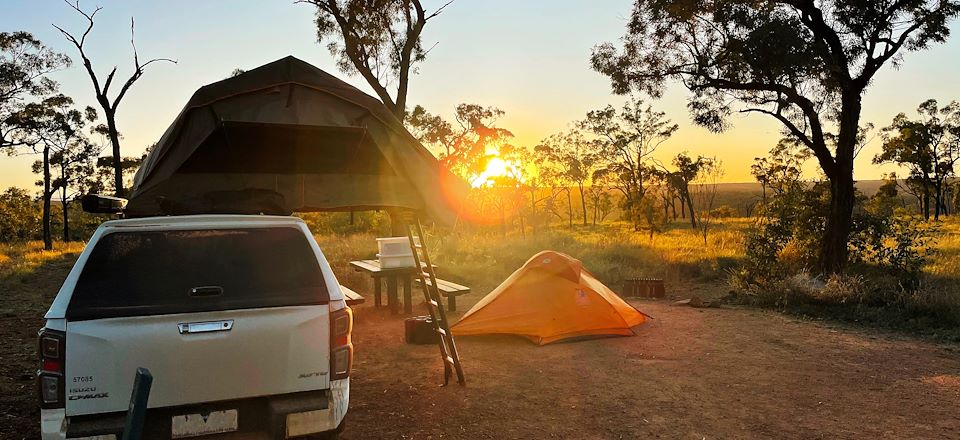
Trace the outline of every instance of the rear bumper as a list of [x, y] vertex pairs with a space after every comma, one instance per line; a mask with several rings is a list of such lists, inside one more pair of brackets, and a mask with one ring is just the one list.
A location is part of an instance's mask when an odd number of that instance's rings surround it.
[[[331, 381], [331, 389], [324, 390], [174, 407], [148, 409], [142, 438], [146, 440], [155, 439], [169, 439], [171, 435], [171, 420], [173, 416], [234, 409], [238, 410], [238, 431], [269, 433], [272, 438], [293, 438], [304, 435], [338, 430], [349, 406], [349, 379]], [[107, 440], [113, 436], [118, 440], [122, 437], [126, 413], [109, 413], [67, 417], [63, 409], [41, 410], [41, 435], [43, 440], [62, 440], [70, 438], [90, 438]]]

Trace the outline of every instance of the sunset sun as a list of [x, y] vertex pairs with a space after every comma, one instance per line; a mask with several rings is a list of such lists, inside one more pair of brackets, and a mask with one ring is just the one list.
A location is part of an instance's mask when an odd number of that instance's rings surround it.
[[517, 172], [517, 164], [512, 161], [505, 160], [498, 156], [495, 156], [488, 161], [485, 170], [471, 181], [471, 187], [478, 188], [492, 185], [494, 180], [500, 177], [511, 176], [516, 176]]

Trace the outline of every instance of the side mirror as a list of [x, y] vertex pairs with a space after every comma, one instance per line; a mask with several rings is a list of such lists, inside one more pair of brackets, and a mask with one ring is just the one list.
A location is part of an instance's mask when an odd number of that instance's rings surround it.
[[127, 203], [127, 199], [97, 194], [88, 194], [81, 197], [81, 204], [83, 211], [90, 213], [101, 214], [118, 214], [123, 212]]

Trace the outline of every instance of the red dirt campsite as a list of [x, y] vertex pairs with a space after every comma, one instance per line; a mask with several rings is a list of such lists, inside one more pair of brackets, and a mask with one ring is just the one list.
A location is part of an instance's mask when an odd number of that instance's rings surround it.
[[522, 338], [507, 336], [464, 337], [457, 340], [467, 373], [467, 387], [435, 390], [440, 371], [435, 347], [403, 345], [401, 328], [395, 320], [365, 307], [359, 310], [355, 337], [359, 347], [352, 384], [351, 412], [344, 438], [571, 438], [610, 439], [647, 437], [676, 438], [960, 438], [960, 420], [955, 410], [960, 404], [960, 353], [933, 344], [889, 336], [872, 336], [863, 332], [794, 319], [768, 312], [733, 309], [674, 307], [658, 301], [637, 301], [632, 304], [654, 317], [635, 331], [638, 335], [538, 346]]

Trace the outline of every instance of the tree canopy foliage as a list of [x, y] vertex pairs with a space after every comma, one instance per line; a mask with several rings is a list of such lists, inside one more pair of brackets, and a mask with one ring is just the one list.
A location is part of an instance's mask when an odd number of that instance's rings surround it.
[[591, 59], [594, 68], [610, 78], [615, 93], [638, 91], [661, 97], [670, 81], [678, 81], [691, 91], [688, 107], [694, 122], [717, 132], [729, 128], [729, 116], [736, 112], [761, 113], [777, 119], [788, 133], [812, 151], [831, 184], [831, 201], [827, 226], [821, 246], [821, 270], [838, 271], [846, 261], [854, 198], [853, 165], [860, 129], [861, 97], [878, 71], [887, 63], [899, 64], [904, 52], [922, 50], [949, 37], [948, 22], [960, 13], [960, 0], [727, 0], [697, 3], [686, 0], [636, 0], [620, 49], [610, 42], [596, 46]]
[[960, 103], [953, 102], [941, 108], [936, 100], [931, 99], [922, 103], [917, 110], [921, 118], [914, 120], [901, 113], [896, 116], [890, 126], [884, 128], [885, 136], [881, 152], [874, 157], [874, 163], [894, 163], [907, 167], [910, 173], [907, 179], [920, 189], [921, 211], [926, 219], [931, 215], [931, 196], [934, 203], [933, 215], [936, 220], [945, 211], [948, 203], [947, 194], [952, 180], [955, 176], [955, 165], [960, 158]]
[[[401, 120], [406, 116], [407, 98], [411, 74], [415, 73], [415, 66], [424, 60], [429, 50], [424, 48], [421, 37], [424, 27], [429, 20], [439, 15], [453, 0], [448, 1], [431, 12], [426, 11], [420, 0], [300, 0], [316, 7], [317, 41], [322, 44], [336, 57], [339, 68], [346, 73], [359, 73], [396, 117]], [[395, 83], [395, 88], [392, 94], [390, 89]]]
[[21, 111], [28, 100], [39, 99], [57, 92], [58, 84], [45, 75], [51, 72], [70, 66], [70, 59], [66, 56], [56, 52], [44, 45], [29, 33], [22, 32], [0, 32], [0, 148], [11, 148], [24, 145], [26, 138], [14, 134], [21, 127], [10, 118]]

